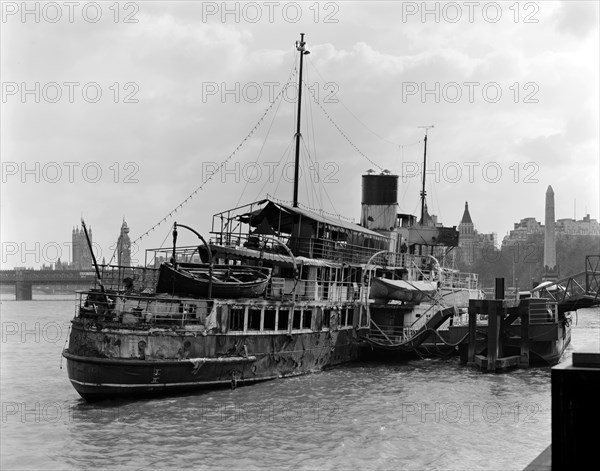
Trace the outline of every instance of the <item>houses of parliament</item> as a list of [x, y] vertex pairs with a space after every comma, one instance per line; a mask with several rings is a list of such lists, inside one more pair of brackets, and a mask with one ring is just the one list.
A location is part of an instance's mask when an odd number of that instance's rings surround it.
[[[55, 265], [55, 270], [84, 270], [93, 269], [93, 264], [90, 249], [91, 244], [93, 248], [93, 232], [91, 227], [88, 228], [88, 235], [90, 240], [89, 245], [84, 230], [74, 227], [72, 231], [71, 262], [69, 263], [58, 260]], [[131, 242], [129, 236], [129, 227], [124, 219], [117, 239], [115, 251], [113, 258], [116, 258], [118, 266], [131, 266]], [[107, 262], [103, 259], [102, 264]]]

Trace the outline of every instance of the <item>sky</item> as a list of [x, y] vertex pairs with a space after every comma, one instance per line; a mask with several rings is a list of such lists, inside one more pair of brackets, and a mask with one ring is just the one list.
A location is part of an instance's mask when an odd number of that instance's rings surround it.
[[[291, 201], [299, 55], [295, 45], [303, 32], [309, 54], [304, 55], [300, 198], [301, 205], [360, 220], [361, 176], [369, 169], [399, 174], [399, 211], [418, 215], [424, 131], [427, 125], [427, 207], [445, 226], [459, 225], [466, 200], [477, 231], [498, 233], [499, 242], [521, 218], [534, 217], [543, 224], [546, 189], [553, 186], [556, 218], [600, 218], [599, 85], [599, 9], [596, 1], [548, 2], [149, 2], [2, 2], [0, 68], [2, 91], [0, 123], [2, 269], [70, 261], [71, 232], [83, 219], [92, 230], [96, 257], [110, 261], [123, 219], [128, 223], [136, 261], [143, 262], [145, 249], [169, 244], [173, 222], [189, 225], [210, 238], [212, 215], [268, 196]], [[195, 236], [181, 233], [179, 243], [195, 243]]]

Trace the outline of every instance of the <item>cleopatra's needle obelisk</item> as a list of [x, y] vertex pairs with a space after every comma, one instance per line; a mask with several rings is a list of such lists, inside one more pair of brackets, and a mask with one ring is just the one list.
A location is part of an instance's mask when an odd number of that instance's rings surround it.
[[544, 268], [543, 281], [556, 281], [558, 278], [558, 269], [556, 261], [556, 245], [555, 222], [554, 199], [554, 193], [552, 187], [549, 185], [546, 193], [545, 218], [545, 232], [544, 255]]

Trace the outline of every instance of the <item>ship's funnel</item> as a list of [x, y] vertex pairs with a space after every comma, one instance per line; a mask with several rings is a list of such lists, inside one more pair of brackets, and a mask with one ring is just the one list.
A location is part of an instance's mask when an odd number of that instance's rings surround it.
[[381, 231], [392, 231], [396, 224], [397, 206], [398, 176], [385, 172], [378, 175], [374, 174], [367, 174], [362, 176], [361, 225], [372, 230]]

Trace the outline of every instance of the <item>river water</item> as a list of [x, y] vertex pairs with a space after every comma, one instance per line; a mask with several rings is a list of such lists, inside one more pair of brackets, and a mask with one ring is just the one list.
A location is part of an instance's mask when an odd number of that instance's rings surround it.
[[[551, 441], [551, 409], [550, 368], [519, 369], [505, 374], [485, 374], [459, 364], [458, 359], [419, 360], [396, 364], [356, 363], [310, 375], [267, 382], [234, 390], [226, 389], [176, 397], [138, 401], [108, 401], [91, 405], [82, 401], [70, 384], [60, 355], [67, 337], [68, 322], [75, 312], [73, 296], [38, 296], [39, 300], [19, 302], [2, 295], [1, 392], [1, 469], [184, 469], [506, 469], [524, 469]], [[579, 310], [566, 356], [588, 344], [600, 342], [600, 309]]]

